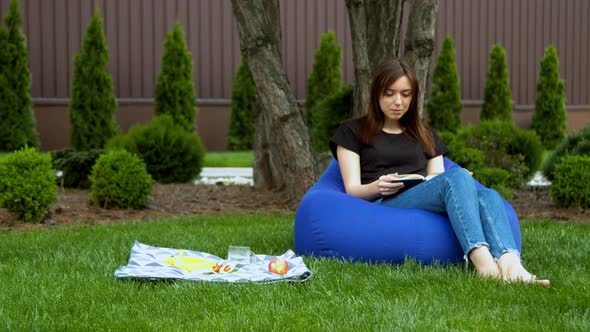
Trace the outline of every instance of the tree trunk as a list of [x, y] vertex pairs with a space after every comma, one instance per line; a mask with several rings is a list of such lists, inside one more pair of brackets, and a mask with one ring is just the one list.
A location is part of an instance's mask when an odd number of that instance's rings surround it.
[[[370, 96], [370, 87], [373, 69], [386, 59], [400, 58], [402, 54], [400, 45], [404, 4], [407, 0], [346, 0], [350, 25], [353, 49], [353, 60], [355, 71], [355, 83], [353, 112], [352, 117], [358, 117], [366, 114]], [[438, 6], [438, 0], [412, 0], [411, 5], [411, 12], [405, 41], [408, 54], [404, 58], [416, 71], [421, 86], [420, 101], [420, 113], [434, 41], [434, 28]]]
[[298, 201], [317, 179], [319, 172], [302, 112], [297, 104], [282, 65], [280, 50], [280, 29], [279, 6], [277, 0], [232, 0], [232, 6], [239, 34], [242, 55], [249, 67], [257, 90], [257, 107], [254, 157], [254, 180], [256, 189], [285, 191], [291, 199]]
[[425, 89], [429, 74], [431, 60], [434, 48], [436, 19], [438, 11], [438, 0], [414, 0], [409, 18], [408, 27], [405, 40], [405, 46], [404, 59], [407, 64], [414, 69], [420, 85], [420, 93], [418, 106], [421, 117], [423, 116], [423, 106]]
[[398, 57], [403, 9], [403, 1], [392, 0], [388, 1], [364, 0], [346, 0], [351, 31], [355, 76], [354, 99], [352, 117], [358, 117], [366, 114], [370, 96], [370, 87], [373, 68], [386, 59]]

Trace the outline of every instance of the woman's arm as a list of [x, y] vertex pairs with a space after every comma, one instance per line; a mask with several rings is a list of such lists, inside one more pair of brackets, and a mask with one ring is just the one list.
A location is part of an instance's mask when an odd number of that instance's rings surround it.
[[427, 176], [436, 175], [438, 175], [445, 172], [443, 156], [441, 155], [440, 155], [435, 157], [428, 160], [426, 169], [427, 173]]
[[[351, 195], [359, 198], [371, 201], [376, 199], [383, 195], [390, 195], [396, 192], [403, 187], [403, 183], [391, 183], [390, 177], [386, 175], [381, 177], [377, 180], [368, 184], [362, 185], [361, 182], [360, 158], [358, 154], [345, 148], [338, 146], [337, 151], [338, 160], [346, 192]], [[389, 188], [389, 191], [385, 191], [385, 188]]]
[[[444, 161], [442, 156], [438, 156], [431, 159], [427, 162], [427, 176], [433, 175], [435, 176], [445, 172], [444, 165]], [[473, 176], [473, 172], [468, 170], [464, 168], [471, 176]]]

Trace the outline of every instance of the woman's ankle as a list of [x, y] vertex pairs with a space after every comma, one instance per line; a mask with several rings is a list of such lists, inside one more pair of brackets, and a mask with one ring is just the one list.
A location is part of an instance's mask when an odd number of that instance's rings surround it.
[[510, 280], [514, 274], [521, 274], [524, 272], [528, 273], [522, 264], [520, 257], [517, 253], [513, 252], [506, 252], [499, 257], [497, 263], [499, 270], [500, 274], [504, 280]]
[[500, 272], [499, 268], [489, 250], [488, 246], [480, 246], [470, 251], [468, 256], [475, 268], [479, 275], [483, 277], [487, 277], [500, 278]]

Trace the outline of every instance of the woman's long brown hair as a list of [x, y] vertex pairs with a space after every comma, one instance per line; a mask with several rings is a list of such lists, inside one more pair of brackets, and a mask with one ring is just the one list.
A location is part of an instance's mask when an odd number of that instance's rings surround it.
[[384, 126], [385, 116], [380, 107], [379, 102], [380, 97], [384, 95], [387, 89], [396, 81], [403, 76], [407, 77], [411, 84], [412, 99], [408, 110], [400, 120], [400, 124], [404, 129], [404, 134], [421, 144], [423, 149], [429, 156], [434, 157], [435, 151], [434, 141], [432, 133], [423, 125], [418, 112], [419, 84], [413, 71], [404, 63], [397, 59], [392, 59], [384, 62], [376, 67], [371, 85], [370, 102], [368, 106], [368, 114], [360, 118], [361, 126], [359, 132], [359, 137], [364, 144], [371, 145]]

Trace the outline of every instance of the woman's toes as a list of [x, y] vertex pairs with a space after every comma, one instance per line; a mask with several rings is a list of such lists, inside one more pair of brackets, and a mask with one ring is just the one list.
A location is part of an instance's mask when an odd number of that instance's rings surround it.
[[549, 287], [550, 285], [550, 280], [546, 279], [536, 279], [538, 278], [534, 275], [532, 275], [532, 277], [529, 283], [534, 283], [544, 287]]

